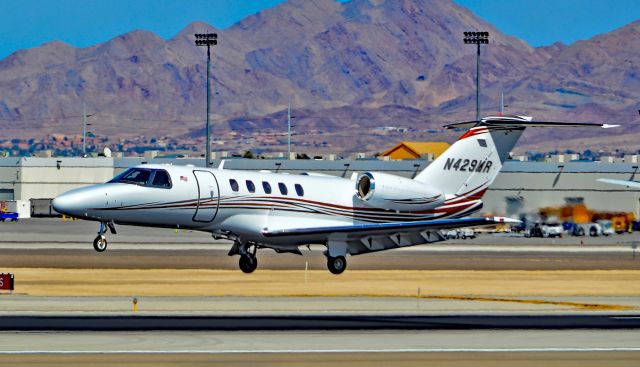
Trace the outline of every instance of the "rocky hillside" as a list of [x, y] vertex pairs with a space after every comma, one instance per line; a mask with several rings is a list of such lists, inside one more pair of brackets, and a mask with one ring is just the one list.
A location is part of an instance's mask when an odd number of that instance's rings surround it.
[[[284, 131], [283, 111], [290, 102], [296, 111], [298, 131], [320, 131], [318, 139], [332, 140], [331, 151], [377, 150], [386, 137], [368, 132], [385, 125], [410, 126], [415, 131], [403, 138], [437, 138], [423, 135], [424, 130], [441, 126], [442, 122], [475, 117], [475, 48], [462, 42], [463, 30], [485, 30], [491, 32], [491, 44], [482, 48], [483, 111], [488, 114], [498, 111], [500, 94], [504, 91], [509, 113], [530, 114], [540, 118], [627, 123], [616, 133], [631, 137], [640, 132], [632, 123], [637, 116], [639, 85], [640, 21], [618, 30], [567, 46], [560, 44], [534, 49], [521, 40], [506, 35], [451, 0], [353, 0], [345, 4], [330, 0], [290, 0], [284, 4], [249, 17], [228, 29], [218, 30], [196, 21], [168, 41], [140, 29], [88, 48], [77, 48], [55, 41], [33, 49], [19, 51], [0, 61], [0, 137], [41, 135], [54, 132], [73, 134], [80, 132], [82, 103], [86, 102], [96, 134], [112, 137], [169, 135], [196, 137], [200, 133], [205, 107], [205, 52], [193, 44], [193, 33], [212, 31], [219, 33], [219, 45], [213, 49], [213, 110], [214, 130], [220, 137], [233, 130], [245, 136], [257, 131]], [[570, 140], [584, 133], [539, 131], [525, 135], [530, 147], [546, 147], [550, 137], [564, 137], [566, 147], [579, 147], [582, 140]], [[595, 147], [606, 147], [613, 137], [592, 134]]]

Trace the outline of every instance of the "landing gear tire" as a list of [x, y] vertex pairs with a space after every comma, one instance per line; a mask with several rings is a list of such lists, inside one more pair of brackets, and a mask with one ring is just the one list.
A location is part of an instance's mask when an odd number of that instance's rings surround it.
[[345, 257], [343, 256], [339, 256], [335, 257], [328, 257], [327, 260], [327, 265], [328, 269], [332, 274], [336, 274], [336, 275], [340, 274], [344, 272], [347, 266], [347, 262]]
[[249, 256], [245, 255], [240, 257], [239, 262], [239, 266], [242, 272], [246, 273], [250, 273], [254, 272], [257, 268], [258, 263], [257, 262], [257, 258], [254, 256]]
[[94, 239], [93, 244], [95, 251], [100, 252], [104, 252], [107, 248], [108, 243], [105, 237], [101, 235], [99, 235]]

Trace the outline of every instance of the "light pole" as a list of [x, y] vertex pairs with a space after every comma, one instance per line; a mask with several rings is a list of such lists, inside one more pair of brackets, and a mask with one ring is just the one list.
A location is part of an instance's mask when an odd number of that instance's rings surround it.
[[464, 32], [464, 44], [477, 44], [477, 54], [476, 77], [476, 120], [479, 121], [480, 119], [480, 44], [489, 44], [489, 32], [479, 32], [472, 31], [468, 32]]
[[86, 144], [87, 130], [87, 126], [89, 126], [93, 124], [87, 122], [87, 118], [93, 116], [93, 114], [87, 115], [86, 110], [86, 103], [83, 102], [83, 135], [82, 139], [83, 147], [83, 157], [86, 156]]
[[206, 106], [207, 111], [206, 122], [206, 138], [205, 161], [205, 167], [210, 167], [211, 163], [210, 157], [211, 155], [210, 126], [210, 54], [210, 46], [217, 45], [217, 33], [206, 33], [202, 34], [195, 34], [196, 39], [195, 42], [196, 46], [207, 46], [207, 88], [206, 97], [207, 101]]
[[289, 102], [288, 109], [288, 154], [287, 159], [291, 159], [291, 141], [292, 131], [292, 127], [296, 127], [295, 126], [291, 124], [291, 120], [295, 117], [291, 115], [291, 105]]

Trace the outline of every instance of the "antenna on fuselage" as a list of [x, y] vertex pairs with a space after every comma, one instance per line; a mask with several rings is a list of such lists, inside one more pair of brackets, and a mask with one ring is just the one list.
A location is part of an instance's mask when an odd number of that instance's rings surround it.
[[224, 167], [226, 160], [221, 160], [221, 161], [218, 167], [219, 170], [223, 170], [224, 168]]

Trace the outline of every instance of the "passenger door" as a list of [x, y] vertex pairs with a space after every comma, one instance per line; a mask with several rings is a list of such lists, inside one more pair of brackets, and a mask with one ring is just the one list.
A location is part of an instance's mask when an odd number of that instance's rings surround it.
[[193, 221], [198, 222], [209, 222], [213, 221], [218, 211], [219, 203], [219, 188], [217, 180], [213, 174], [209, 171], [193, 170], [198, 186], [198, 204], [195, 213], [193, 217]]

